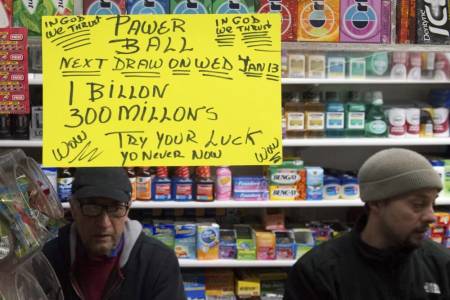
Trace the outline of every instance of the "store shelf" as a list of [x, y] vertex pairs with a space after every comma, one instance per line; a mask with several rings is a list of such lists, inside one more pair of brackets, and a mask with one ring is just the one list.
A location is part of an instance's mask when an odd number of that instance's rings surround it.
[[[220, 201], [206, 202], [184, 201], [185, 202], [173, 201], [135, 201], [131, 204], [133, 209], [151, 209], [174, 208], [258, 208], [281, 207], [291, 208], [298, 207], [296, 208], [307, 207], [356, 207], [363, 206], [363, 203], [359, 200], [331, 200], [309, 201], [280, 201], [276, 200], [260, 201], [242, 201], [228, 200]], [[435, 205], [450, 205], [450, 197], [439, 197]], [[63, 203], [63, 208], [68, 208], [70, 207], [69, 203]]]
[[430, 138], [327, 138], [283, 139], [283, 146], [287, 147], [310, 146], [412, 146], [443, 145], [450, 145], [450, 137], [442, 138], [432, 137]]
[[349, 52], [382, 52], [384, 51], [391, 52], [450, 52], [450, 45], [433, 45], [411, 44], [379, 44], [357, 43], [335, 43], [305, 42], [282, 42], [282, 50], [292, 50], [318, 52], [344, 51]]
[[0, 147], [6, 147], [4, 148], [13, 147], [20, 147], [24, 148], [35, 147], [42, 147], [42, 140], [0, 140]]
[[232, 268], [255, 267], [291, 267], [295, 262], [295, 260], [271, 260], [273, 261], [265, 260], [256, 260], [252, 261], [238, 260], [227, 260], [223, 259], [219, 260], [205, 260], [183, 259], [179, 259], [180, 267], [187, 268], [216, 268], [225, 267]]
[[450, 84], [450, 81], [426, 80], [394, 80], [389, 78], [371, 79], [322, 79], [300, 78], [282, 78], [282, 84], [287, 85], [313, 85], [326, 84], [330, 85], [334, 84], [338, 85], [361, 84], [370, 84], [396, 85], [413, 85], [421, 84], [426, 85], [433, 84]]
[[29, 85], [42, 85], [43, 81], [42, 76], [42, 74], [34, 73], [29, 73], [28, 77], [28, 81]]

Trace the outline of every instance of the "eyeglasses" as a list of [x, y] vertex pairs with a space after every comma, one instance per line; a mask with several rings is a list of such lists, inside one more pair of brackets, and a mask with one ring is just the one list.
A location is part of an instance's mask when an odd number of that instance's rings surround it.
[[103, 214], [103, 212], [106, 212], [109, 217], [117, 218], [124, 217], [126, 214], [128, 210], [128, 204], [124, 205], [104, 205], [88, 203], [80, 203], [81, 212], [84, 216], [89, 217], [97, 217]]

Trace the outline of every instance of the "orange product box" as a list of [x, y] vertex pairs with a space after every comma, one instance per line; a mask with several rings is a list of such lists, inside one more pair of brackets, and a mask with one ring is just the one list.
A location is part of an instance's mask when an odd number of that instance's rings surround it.
[[206, 297], [227, 297], [234, 296], [234, 289], [235, 289], [234, 285], [235, 281], [234, 274], [233, 270], [229, 269], [207, 269], [205, 272], [205, 277]]
[[298, 7], [298, 24], [297, 41], [311, 41], [334, 42], [338, 42], [339, 40], [340, 6], [340, 0], [325, 0], [321, 1], [309, 0], [299, 0]]
[[267, 232], [257, 231], [256, 234], [256, 245], [257, 259], [260, 260], [275, 260], [276, 258], [276, 254], [275, 250], [276, 246], [275, 234], [271, 232]]

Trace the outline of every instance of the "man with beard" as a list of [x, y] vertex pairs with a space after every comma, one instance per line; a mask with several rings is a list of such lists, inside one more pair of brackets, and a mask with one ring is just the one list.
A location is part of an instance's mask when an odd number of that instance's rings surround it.
[[413, 300], [450, 299], [450, 251], [442, 246], [425, 238], [429, 225], [436, 221], [433, 208], [435, 201], [442, 186], [440, 178], [427, 160], [418, 153], [403, 149], [387, 149], [379, 152], [370, 157], [363, 165], [358, 174], [361, 198], [365, 204], [367, 213], [360, 218], [352, 232], [341, 237], [323, 244], [303, 256], [291, 269], [285, 291], [284, 300], [375, 300], [392, 299]]
[[155, 239], [145, 236], [139, 222], [127, 219], [130, 206], [131, 185], [127, 175], [123, 168], [78, 168], [72, 185], [71, 212], [75, 222], [60, 229], [58, 238], [51, 241], [45, 245], [44, 252], [53, 267], [62, 287], [65, 299], [85, 299], [89, 300], [112, 299], [185, 300], [184, 290], [177, 258], [173, 251]]

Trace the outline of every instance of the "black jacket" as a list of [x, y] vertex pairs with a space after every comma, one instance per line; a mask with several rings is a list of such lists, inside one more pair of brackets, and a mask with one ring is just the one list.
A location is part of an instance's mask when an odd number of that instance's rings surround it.
[[[120, 299], [133, 300], [137, 299], [154, 300], [186, 300], [185, 296], [178, 261], [174, 253], [160, 242], [144, 235], [141, 225], [135, 221], [127, 221], [124, 233], [124, 246], [119, 261], [120, 271], [114, 271], [108, 280], [103, 299]], [[73, 225], [69, 225], [60, 229], [58, 237], [46, 244], [43, 251], [54, 269], [61, 284], [65, 299], [83, 299], [76, 282], [71, 271], [75, 255], [76, 232]]]
[[403, 252], [393, 251], [381, 251], [371, 247], [361, 240], [360, 233], [366, 222], [362, 226], [340, 238], [325, 243], [312, 250], [299, 259], [290, 272], [286, 286], [284, 300], [409, 300], [450, 300], [450, 251], [438, 244], [431, 241], [425, 241], [422, 247], [416, 250]]

